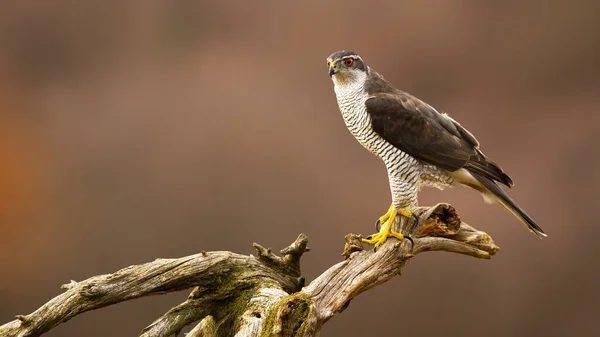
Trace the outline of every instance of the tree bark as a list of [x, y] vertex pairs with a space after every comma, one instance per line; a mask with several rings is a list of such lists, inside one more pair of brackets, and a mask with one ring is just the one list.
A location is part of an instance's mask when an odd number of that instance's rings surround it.
[[321, 327], [335, 314], [343, 311], [354, 297], [398, 275], [406, 262], [419, 253], [430, 251], [444, 251], [488, 259], [499, 249], [489, 235], [461, 222], [454, 208], [447, 204], [439, 204], [433, 207], [421, 207], [415, 211], [421, 221], [417, 224], [405, 217], [394, 224], [396, 230], [414, 238], [414, 245], [408, 240], [389, 239], [378, 249], [363, 250], [360, 235], [350, 234], [346, 236], [346, 244], [343, 255], [345, 260], [331, 267], [306, 286], [300, 271], [300, 258], [307, 250], [307, 237], [301, 233], [295, 242], [281, 251], [281, 258], [255, 242], [256, 255], [246, 256], [229, 252], [205, 252], [176, 259], [158, 259], [152, 262], [128, 267], [111, 274], [96, 276], [80, 282], [72, 281], [62, 287], [65, 291], [29, 315], [17, 315], [15, 320], [0, 326], [0, 336], [38, 336], [84, 312], [140, 297], [194, 288], [186, 301], [172, 308], [141, 331], [140, 337], [177, 335], [183, 328], [195, 322], [200, 322], [189, 332], [188, 337], [209, 336], [318, 336]]

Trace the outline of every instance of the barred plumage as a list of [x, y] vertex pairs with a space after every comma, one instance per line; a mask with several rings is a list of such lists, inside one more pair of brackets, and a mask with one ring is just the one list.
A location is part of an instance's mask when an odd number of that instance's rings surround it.
[[424, 165], [416, 159], [392, 145], [375, 132], [372, 127], [372, 121], [366, 109], [365, 103], [369, 96], [362, 86], [366, 79], [366, 74], [363, 78], [358, 78], [352, 85], [336, 86], [335, 91], [339, 108], [346, 125], [351, 133], [357, 140], [362, 145], [373, 154], [382, 159], [387, 169], [393, 205], [398, 208], [411, 208], [417, 206], [417, 192], [422, 184], [439, 188], [443, 188], [452, 184], [453, 180], [451, 176], [431, 165]]

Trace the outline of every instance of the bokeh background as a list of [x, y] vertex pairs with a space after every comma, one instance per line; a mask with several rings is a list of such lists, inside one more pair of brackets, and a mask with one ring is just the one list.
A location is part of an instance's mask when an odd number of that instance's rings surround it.
[[[599, 118], [600, 2], [594, 1], [322, 1], [0, 1], [0, 322], [8, 322], [17, 314], [27, 314], [60, 292], [59, 285], [162, 257], [179, 257], [205, 250], [229, 250], [250, 255], [253, 241], [278, 249], [290, 244], [300, 232], [308, 234], [312, 251], [303, 257], [303, 272], [309, 281], [341, 259], [344, 235], [350, 232], [368, 234], [374, 230], [373, 221], [387, 209], [390, 199], [384, 165], [356, 143], [341, 120], [324, 59], [336, 49], [353, 49], [395, 85], [449, 113], [477, 136], [485, 153], [501, 164], [517, 183], [510, 193], [550, 235], [540, 241], [499, 205], [486, 205], [478, 194], [461, 186], [443, 192], [427, 188], [420, 194], [420, 204], [453, 203], [465, 221], [490, 233], [502, 249], [490, 262], [441, 252], [420, 255], [405, 268], [402, 276], [360, 296], [325, 326], [322, 336], [599, 336], [600, 284], [597, 211], [600, 186]], [[187, 292], [136, 300], [85, 314], [51, 331], [48, 336], [133, 336], [173, 305], [185, 299]]]

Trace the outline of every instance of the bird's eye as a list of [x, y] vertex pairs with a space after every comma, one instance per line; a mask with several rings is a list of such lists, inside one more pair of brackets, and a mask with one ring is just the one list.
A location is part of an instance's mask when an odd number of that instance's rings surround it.
[[347, 59], [345, 59], [344, 62], [345, 65], [349, 67], [353, 65], [353, 59], [351, 58]]
[[327, 68], [328, 67], [329, 67], [331, 63], [328, 61], [326, 63]]

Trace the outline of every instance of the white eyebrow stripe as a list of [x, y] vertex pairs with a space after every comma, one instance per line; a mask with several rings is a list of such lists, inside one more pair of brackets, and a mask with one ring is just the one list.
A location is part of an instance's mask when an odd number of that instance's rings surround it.
[[345, 56], [340, 59], [344, 60], [349, 58], [358, 59], [362, 61], [361, 57], [358, 55], [347, 55], [349, 56]]

